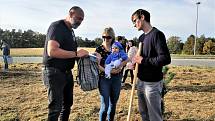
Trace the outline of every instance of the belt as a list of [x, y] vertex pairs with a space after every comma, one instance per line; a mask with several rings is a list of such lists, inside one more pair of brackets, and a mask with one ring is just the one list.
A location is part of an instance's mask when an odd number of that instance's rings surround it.
[[55, 67], [50, 67], [45, 66], [41, 67], [44, 68], [46, 70], [50, 69], [54, 69], [56, 72], [59, 71], [63, 73], [67, 73], [65, 74], [70, 73], [71, 73], [71, 70], [62, 70]]
[[110, 75], [112, 76], [118, 76], [123, 74], [120, 72], [119, 73], [113, 74]]
[[[113, 74], [110, 75], [112, 76], [119, 76], [123, 74], [120, 72], [119, 73]], [[104, 71], [103, 73], [102, 71], [99, 75], [99, 76], [104, 77], [105, 75]]]

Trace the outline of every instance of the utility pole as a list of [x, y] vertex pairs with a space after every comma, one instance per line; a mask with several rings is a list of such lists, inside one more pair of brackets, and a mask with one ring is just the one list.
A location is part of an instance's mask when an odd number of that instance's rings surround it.
[[198, 19], [198, 5], [202, 4], [199, 2], [196, 3], [197, 7], [197, 11], [196, 24], [196, 32], [194, 46], [194, 55], [196, 55], [196, 49], [197, 37], [197, 33]]

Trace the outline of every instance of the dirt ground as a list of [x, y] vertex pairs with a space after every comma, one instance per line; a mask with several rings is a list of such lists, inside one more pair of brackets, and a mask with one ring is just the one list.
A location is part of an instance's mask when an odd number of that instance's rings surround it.
[[[215, 121], [215, 68], [193, 67], [186, 67], [170, 66], [170, 72], [176, 73], [175, 77], [167, 86], [169, 92], [165, 96], [165, 111], [164, 116], [165, 120], [170, 121]], [[47, 95], [46, 90], [41, 80], [41, 64], [18, 64], [14, 65], [10, 65], [10, 71], [7, 73], [0, 71], [0, 121], [38, 121], [45, 120], [47, 115]], [[100, 99], [99, 95], [98, 90], [94, 90], [89, 92], [83, 92], [77, 84], [75, 84], [74, 93], [74, 104], [71, 111], [70, 120], [73, 121], [98, 121], [98, 116], [100, 104]], [[116, 121], [126, 121], [128, 111], [128, 107], [131, 89], [129, 77], [126, 84], [124, 88], [122, 88], [119, 101], [118, 102], [116, 114]], [[137, 106], [137, 97], [135, 93], [132, 114], [132, 121], [141, 121]], [[76, 71], [74, 69], [74, 74]]]

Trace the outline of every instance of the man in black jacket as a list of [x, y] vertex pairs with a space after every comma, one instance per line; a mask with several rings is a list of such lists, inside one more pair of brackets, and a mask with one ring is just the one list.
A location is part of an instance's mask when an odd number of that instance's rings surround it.
[[139, 38], [139, 42], [143, 43], [141, 54], [139, 57], [138, 55], [134, 57], [135, 62], [139, 64], [139, 68], [137, 76], [138, 77], [137, 88], [138, 98], [139, 110], [144, 121], [161, 121], [163, 120], [162, 116], [161, 105], [161, 94], [163, 83], [162, 79], [163, 79], [162, 67], [170, 63], [172, 61], [171, 60], [168, 48], [167, 48], [165, 35], [161, 31], [154, 27], [150, 24], [150, 14], [147, 10], [139, 9], [133, 13], [131, 18], [134, 25], [138, 30], [138, 31], [142, 30], [144, 32]]

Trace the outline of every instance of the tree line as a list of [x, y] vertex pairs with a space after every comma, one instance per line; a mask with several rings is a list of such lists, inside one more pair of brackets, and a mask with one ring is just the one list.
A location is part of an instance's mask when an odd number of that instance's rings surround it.
[[[194, 35], [190, 35], [185, 42], [184, 44], [180, 38], [181, 37], [174, 36], [170, 37], [167, 41], [167, 45], [171, 54], [182, 54], [193, 55], [194, 51], [195, 40], [195, 36]], [[208, 37], [207, 39], [204, 35], [202, 35], [198, 38], [197, 36], [196, 43], [196, 54], [200, 55], [204, 54], [209, 55], [215, 55], [215, 38]]]
[[[46, 35], [44, 34], [38, 33], [40, 32], [35, 32], [31, 30], [23, 31], [19, 29], [17, 32], [15, 29], [9, 30], [4, 30], [0, 28], [0, 40], [3, 40], [10, 45], [11, 48], [40, 48], [44, 47], [45, 39], [46, 39]], [[76, 38], [77, 44], [78, 42], [79, 47], [95, 47], [101, 44], [102, 42], [102, 38], [95, 38], [95, 40], [91, 40], [87, 39], [88, 38], [82, 39], [82, 38], [77, 36]]]
[[[31, 30], [23, 31], [19, 29], [17, 32], [15, 29], [9, 30], [4, 30], [0, 28], [0, 40], [4, 40], [9, 44], [11, 48], [40, 48], [44, 47], [44, 43], [46, 38], [46, 35], [38, 32], [35, 32]], [[175, 36], [171, 36], [171, 37], [167, 39], [167, 45], [171, 54], [185, 54], [192, 55], [194, 51], [195, 36], [194, 35], [190, 35], [184, 43], [182, 41], [180, 37]], [[207, 39], [204, 35], [201, 35], [196, 41], [196, 54], [202, 54], [215, 55], [215, 38], [208, 37]], [[76, 38], [77, 44], [78, 42], [79, 47], [96, 47], [100, 45], [102, 43], [103, 39], [101, 38], [96, 38], [93, 40], [89, 40], [88, 38], [82, 39], [82, 37], [77, 36]], [[139, 38], [135, 37], [134, 36], [133, 40], [137, 43]], [[126, 43], [127, 39], [126, 41], [125, 37], [123, 42]]]

